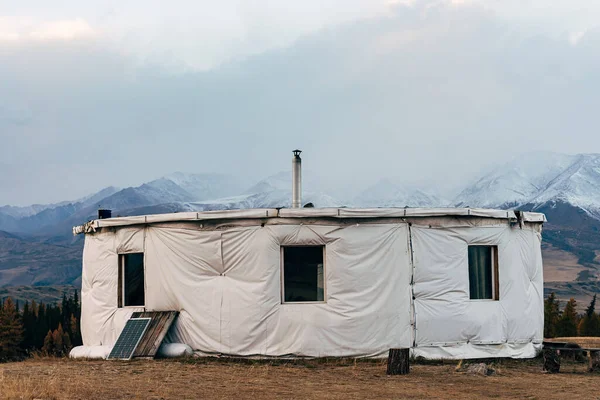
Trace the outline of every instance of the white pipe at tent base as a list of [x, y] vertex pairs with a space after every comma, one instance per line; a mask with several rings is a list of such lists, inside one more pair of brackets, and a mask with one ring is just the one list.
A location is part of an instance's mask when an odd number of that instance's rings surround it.
[[[76, 359], [107, 359], [111, 351], [113, 346], [102, 345], [94, 346], [83, 346], [75, 346], [70, 352], [69, 357]], [[189, 345], [182, 343], [163, 343], [159, 348], [157, 354], [158, 357], [167, 358], [173, 358], [190, 356], [194, 354], [193, 350]]]
[[301, 208], [302, 187], [301, 164], [301, 160], [300, 156], [301, 150], [293, 150], [294, 156], [292, 162], [292, 208]]

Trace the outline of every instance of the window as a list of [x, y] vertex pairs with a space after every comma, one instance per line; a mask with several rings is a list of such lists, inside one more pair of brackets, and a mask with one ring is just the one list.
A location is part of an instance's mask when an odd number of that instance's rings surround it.
[[325, 298], [324, 295], [324, 246], [295, 246], [293, 247], [282, 247], [283, 267], [283, 298], [284, 302], [323, 302]]
[[475, 300], [499, 300], [498, 273], [498, 251], [497, 246], [493, 246], [473, 245], [468, 247], [469, 279], [470, 299]]
[[139, 306], [144, 306], [145, 302], [144, 281], [144, 253], [133, 253], [131, 254], [123, 254], [119, 255], [118, 299], [118, 307]]

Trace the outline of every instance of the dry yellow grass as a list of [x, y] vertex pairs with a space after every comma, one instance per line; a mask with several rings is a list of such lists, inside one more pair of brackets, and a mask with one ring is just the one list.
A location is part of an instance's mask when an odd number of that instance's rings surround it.
[[600, 387], [600, 375], [586, 373], [586, 364], [563, 364], [562, 373], [557, 375], [542, 374], [541, 361], [501, 361], [497, 366], [498, 375], [486, 377], [455, 372], [455, 362], [441, 365], [412, 365], [410, 374], [405, 376], [385, 376], [385, 361], [375, 362], [346, 360], [338, 361], [304, 361], [292, 363], [237, 362], [202, 359], [198, 360], [116, 361], [76, 361], [64, 359], [40, 359], [16, 363], [0, 364], [0, 399], [180, 399], [184, 398], [223, 399], [258, 399], [267, 398], [290, 399], [361, 399], [365, 398], [462, 399], [501, 398], [588, 399], [598, 395], [595, 391]]

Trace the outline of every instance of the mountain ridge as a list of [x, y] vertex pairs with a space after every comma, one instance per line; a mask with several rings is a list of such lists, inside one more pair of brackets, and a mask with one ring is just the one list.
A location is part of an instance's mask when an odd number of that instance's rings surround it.
[[[523, 208], [538, 209], [548, 202], [556, 201], [565, 202], [582, 209], [596, 219], [600, 219], [600, 154], [569, 155], [557, 153], [536, 152], [516, 157], [491, 170], [474, 182], [466, 185], [453, 200], [448, 200], [434, 188], [403, 183], [401, 179], [384, 177], [363, 190], [357, 189], [355, 195], [348, 199], [338, 199], [329, 192], [330, 186], [323, 176], [309, 171], [304, 171], [303, 190], [304, 203], [311, 202], [317, 207], [351, 206], [358, 207], [436, 207], [446, 206], [498, 208]], [[70, 233], [70, 225], [77, 225], [96, 217], [96, 208], [111, 208], [114, 215], [139, 215], [143, 213], [197, 211], [217, 209], [276, 207], [289, 207], [291, 196], [291, 171], [284, 170], [250, 185], [234, 177], [222, 174], [203, 174], [175, 172], [137, 186], [122, 189], [110, 186], [73, 202], [63, 202], [46, 205], [34, 205], [20, 208], [9, 206], [0, 207], [0, 229], [8, 232], [45, 235]]]

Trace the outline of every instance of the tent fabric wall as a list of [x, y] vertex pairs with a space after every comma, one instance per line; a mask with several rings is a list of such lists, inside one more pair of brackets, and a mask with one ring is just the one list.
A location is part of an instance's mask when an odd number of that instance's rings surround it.
[[[522, 227], [498, 218], [429, 217], [416, 220], [370, 223], [350, 224], [327, 220], [303, 224], [303, 219], [286, 217], [272, 221], [247, 219], [210, 225], [185, 220], [141, 225], [104, 227], [86, 235], [82, 280], [82, 335], [85, 346], [113, 345], [131, 313], [142, 309], [138, 307], [117, 308], [118, 254], [144, 252], [146, 310], [177, 310], [181, 312], [166, 341], [186, 343], [199, 353], [245, 356], [338, 356], [369, 357], [384, 356], [390, 348], [412, 348], [413, 354], [431, 358], [533, 357], [541, 345], [543, 330], [543, 285], [539, 223], [527, 223]], [[286, 245], [325, 245], [325, 302], [306, 304], [281, 303], [281, 247]], [[498, 245], [500, 301], [469, 301], [468, 244]]]
[[114, 344], [130, 315], [135, 311], [143, 311], [143, 308], [117, 308], [118, 253], [126, 253], [143, 252], [144, 246], [144, 228], [124, 228], [116, 231], [108, 231], [93, 235], [86, 235], [83, 257], [82, 286], [81, 297], [82, 308], [81, 321], [81, 331], [84, 344], [91, 346]]
[[[216, 231], [162, 227], [128, 228], [118, 230], [119, 239], [110, 230], [86, 235], [82, 315], [83, 339], [86, 345], [112, 345], [130, 314], [137, 309], [117, 308], [116, 299], [118, 252], [145, 252], [146, 309], [151, 310], [180, 310], [180, 315], [168, 337], [169, 341], [189, 344], [195, 351], [246, 356], [375, 356], [384, 354], [392, 347], [410, 347], [412, 339], [410, 292], [411, 271], [409, 253], [408, 224], [354, 225], [342, 227], [334, 225], [296, 225], [237, 227]], [[325, 270], [326, 302], [311, 304], [281, 304], [281, 273], [280, 249], [281, 245], [326, 245]]]
[[[532, 229], [511, 229], [504, 226], [490, 226], [475, 228], [431, 228], [420, 226], [412, 226], [411, 233], [414, 256], [414, 301], [416, 317], [415, 349], [419, 355], [428, 356], [439, 355], [439, 347], [447, 347], [446, 354], [461, 358], [471, 353], [474, 345], [485, 345], [477, 352], [486, 353], [485, 349], [490, 349], [488, 356], [508, 357], [533, 356], [543, 341], [543, 284], [540, 234]], [[467, 245], [498, 245], [499, 300], [469, 300], [468, 255]], [[528, 351], [518, 344], [529, 344]], [[487, 345], [498, 345], [495, 349]]]

